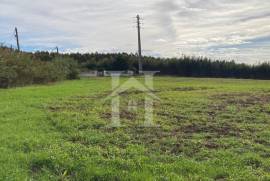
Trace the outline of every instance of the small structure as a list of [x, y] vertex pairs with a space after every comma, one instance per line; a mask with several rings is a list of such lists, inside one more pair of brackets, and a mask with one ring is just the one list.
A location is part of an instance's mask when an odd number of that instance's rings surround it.
[[133, 76], [134, 75], [134, 71], [126, 70], [128, 71], [104, 71], [103, 76], [105, 76], [109, 77], [115, 74], [119, 74], [121, 76], [127, 76], [125, 77]]
[[119, 72], [121, 76], [123, 76], [127, 77], [132, 76], [134, 75], [134, 71], [127, 70], [127, 71], [101, 71], [93, 70], [95, 71], [90, 71], [84, 72], [79, 75], [82, 77], [111, 77], [112, 74], [119, 74]]

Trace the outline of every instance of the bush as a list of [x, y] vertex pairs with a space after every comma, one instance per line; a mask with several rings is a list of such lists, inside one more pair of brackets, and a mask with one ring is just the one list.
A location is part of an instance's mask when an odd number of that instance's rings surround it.
[[5, 48], [0, 48], [0, 88], [5, 88], [35, 84], [42, 84], [69, 79], [79, 79], [79, 69], [77, 63], [73, 59], [59, 56], [49, 61], [44, 61], [37, 59], [29, 53], [21, 53]]
[[53, 63], [59, 68], [57, 69], [62, 71], [62, 75], [65, 75], [64, 79], [74, 80], [75, 79], [79, 79], [79, 76], [80, 70], [77, 62], [70, 58], [57, 58], [53, 60]]

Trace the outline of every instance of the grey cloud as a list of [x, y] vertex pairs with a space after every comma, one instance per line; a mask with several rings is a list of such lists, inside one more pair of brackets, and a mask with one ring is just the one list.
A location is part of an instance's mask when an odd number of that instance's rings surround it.
[[207, 9], [205, 10], [210, 9], [217, 8], [219, 6], [217, 2], [218, 1], [208, 0], [185, 0], [184, 3], [185, 1], [185, 5], [187, 8], [202, 9]]
[[[255, 46], [261, 42], [251, 42], [253, 49], [249, 48], [244, 49], [240, 46], [237, 50], [229, 47], [235, 45], [245, 45], [249, 40], [261, 37], [266, 37], [270, 35], [270, 28], [269, 24], [270, 18], [270, 0], [264, 0], [227, 0], [128, 0], [49, 0], [45, 1], [29, 0], [1, 0], [0, 7], [1, 8], [0, 15], [1, 24], [0, 37], [6, 37], [6, 34], [12, 33], [14, 26], [18, 26], [25, 46], [41, 46], [42, 44], [46, 47], [56, 44], [63, 47], [68, 47], [66, 51], [114, 51], [120, 51], [135, 52], [137, 48], [136, 30], [134, 22], [134, 17], [138, 13], [145, 17], [142, 32], [143, 46], [145, 54], [150, 54], [170, 57], [179, 55], [179, 48], [182, 53], [194, 55], [207, 55], [213, 57], [222, 57], [226, 58], [237, 57], [238, 61], [256, 62], [258, 56], [265, 60], [266, 55], [270, 55], [270, 50], [264, 47]], [[221, 49], [209, 49], [212, 47], [225, 47]], [[11, 40], [3, 38], [2, 42], [7, 42]], [[13, 12], [17, 12], [20, 16], [15, 15]]]
[[175, 12], [177, 12], [178, 9], [179, 11], [179, 4], [175, 3], [178, 1], [172, 0], [163, 0], [161, 1], [160, 1], [155, 4], [155, 8], [156, 12], [155, 11], [156, 17], [156, 21], [158, 22], [158, 26], [163, 28], [162, 31], [163, 36], [165, 37], [173, 40], [176, 39], [177, 35], [176, 28], [174, 25], [174, 21], [173, 20]]
[[178, 1], [172, 0], [162, 0], [158, 2], [157, 2], [155, 6], [160, 12], [167, 13], [174, 11], [177, 11], [179, 7], [179, 4], [175, 3]]
[[261, 13], [245, 17], [239, 19], [238, 22], [245, 22], [249, 21], [256, 20], [264, 18], [269, 18], [270, 16], [270, 12], [265, 12], [267, 13]]

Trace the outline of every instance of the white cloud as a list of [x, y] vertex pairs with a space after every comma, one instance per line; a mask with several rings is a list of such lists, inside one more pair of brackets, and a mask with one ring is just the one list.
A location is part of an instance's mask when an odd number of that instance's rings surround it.
[[[85, 0], [49, 0], [45, 1], [37, 0], [0, 0], [0, 21], [2, 22], [0, 28], [0, 37], [3, 37], [2, 42], [9, 42], [15, 44], [12, 35], [14, 26], [18, 26], [23, 47], [27, 48], [42, 47], [45, 49], [57, 45], [67, 52], [74, 51], [79, 51], [84, 52], [91, 51], [110, 52], [117, 51], [136, 52], [137, 48], [137, 41], [135, 23], [134, 17], [137, 13], [142, 14], [144, 18], [143, 23], [142, 36], [144, 52], [148, 54], [172, 57], [182, 55], [180, 54], [203, 55], [215, 58], [236, 59], [240, 62], [255, 63], [259, 60], [267, 60], [270, 54], [270, 50], [266, 43], [270, 43], [270, 1], [266, 0], [237, 0], [159, 0], [93, 0], [89, 1]], [[262, 44], [259, 40], [263, 37], [269, 41]]]

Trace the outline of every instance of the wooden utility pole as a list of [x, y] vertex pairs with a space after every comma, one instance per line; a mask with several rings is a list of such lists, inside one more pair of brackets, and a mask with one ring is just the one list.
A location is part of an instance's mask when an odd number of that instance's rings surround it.
[[141, 19], [139, 15], [137, 15], [137, 22], [138, 38], [138, 58], [139, 70], [139, 74], [141, 74], [143, 70], [142, 63], [142, 57], [141, 42], [141, 21], [140, 23]]
[[17, 50], [20, 51], [19, 37], [17, 27], [15, 27], [15, 36], [17, 43]]

